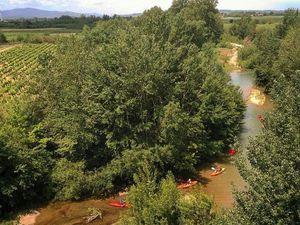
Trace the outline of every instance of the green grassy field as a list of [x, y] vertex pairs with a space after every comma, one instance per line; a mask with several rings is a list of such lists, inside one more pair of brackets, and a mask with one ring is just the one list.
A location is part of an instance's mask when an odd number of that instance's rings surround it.
[[17, 41], [18, 38], [22, 37], [23, 39], [25, 38], [29, 38], [39, 36], [43, 36], [60, 35], [64, 35], [68, 34], [77, 33], [81, 32], [81, 30], [58, 28], [48, 28], [46, 29], [0, 29], [1, 32], [3, 32], [9, 42], [12, 42]]
[[[257, 24], [256, 29], [258, 31], [265, 29], [273, 29], [280, 23], [274, 23], [270, 24], [268, 23], [266, 24]], [[225, 22], [224, 27], [225, 32], [229, 32], [229, 30], [232, 25], [233, 24], [226, 23]]]
[[[252, 16], [254, 17], [250, 17], [254, 20], [258, 21], [258, 24], [269, 24], [280, 23], [282, 21], [283, 17], [284, 16]], [[222, 19], [225, 24], [230, 24], [230, 21], [233, 20], [237, 20], [241, 18], [239, 17], [223, 17]]]

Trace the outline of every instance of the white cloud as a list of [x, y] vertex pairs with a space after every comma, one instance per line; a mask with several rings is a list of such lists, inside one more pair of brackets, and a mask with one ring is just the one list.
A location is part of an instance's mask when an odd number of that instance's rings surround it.
[[[6, 9], [20, 7], [33, 7], [51, 10], [64, 10], [82, 12], [91, 12], [111, 14], [125, 14], [141, 12], [154, 6], [158, 6], [163, 9], [167, 9], [171, 6], [172, 0], [0, 0], [0, 7]], [[274, 9], [279, 7], [283, 8], [287, 6], [287, 2], [290, 2], [289, 7], [294, 5], [299, 7], [300, 0], [233, 0], [219, 0], [219, 4], [218, 8], [223, 9]], [[297, 2], [291, 4], [292, 2]]]
[[248, 1], [236, 0], [219, 0], [219, 4], [218, 8], [223, 9], [230, 9], [237, 10], [244, 9], [242, 10], [261, 9], [270, 9], [276, 5], [281, 2], [283, 2], [286, 0], [252, 0]]

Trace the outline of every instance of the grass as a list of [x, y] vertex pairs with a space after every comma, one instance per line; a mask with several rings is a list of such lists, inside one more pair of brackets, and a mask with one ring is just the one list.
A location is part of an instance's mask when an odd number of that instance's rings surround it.
[[18, 40], [17, 39], [21, 37], [25, 38], [29, 38], [33, 37], [42, 36], [62, 35], [65, 35], [73, 33], [77, 33], [81, 32], [81, 30], [58, 28], [47, 28], [45, 29], [1, 29], [0, 31], [8, 38], [6, 39], [10, 42], [14, 42]]
[[[270, 23], [268, 24], [278, 23], [282, 22], [283, 16], [254, 16], [250, 17], [254, 20], [257, 20], [259, 24], [263, 24]], [[222, 19], [225, 24], [229, 24], [231, 20], [237, 20], [241, 18], [239, 17], [223, 17]]]
[[[270, 29], [270, 30], [275, 28], [279, 23], [270, 23], [272, 24], [267, 23], [265, 24], [257, 24], [256, 29], [258, 31], [260, 31], [266, 29]], [[224, 26], [224, 31], [228, 33], [230, 28], [233, 25], [231, 24], [225, 23]]]

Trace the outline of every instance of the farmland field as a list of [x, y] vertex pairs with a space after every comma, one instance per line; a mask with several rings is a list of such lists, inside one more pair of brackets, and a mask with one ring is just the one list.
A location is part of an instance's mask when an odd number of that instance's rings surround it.
[[1, 29], [1, 31], [7, 38], [9, 42], [13, 42], [18, 41], [18, 39], [30, 38], [40, 36], [45, 36], [62, 35], [66, 35], [75, 33], [79, 33], [81, 30], [72, 29], [56, 28], [47, 28], [43, 29]]
[[37, 68], [38, 64], [38, 58], [41, 54], [46, 53], [52, 53], [55, 49], [55, 45], [47, 43], [43, 44], [27, 45], [20, 47], [16, 47], [12, 49], [6, 51], [0, 52], [0, 74], [1, 78], [0, 83], [0, 100], [5, 95], [13, 95], [17, 93], [23, 86], [25, 79], [30, 72]]
[[[257, 30], [268, 29], [272, 29], [282, 22], [283, 17], [281, 16], [255, 16], [251, 17], [253, 20], [257, 21]], [[224, 28], [227, 33], [232, 25], [233, 24], [229, 22], [232, 21], [240, 19], [240, 17], [223, 17], [222, 19], [224, 23]]]
[[[268, 24], [278, 23], [282, 22], [283, 18], [283, 16], [253, 16], [251, 17], [254, 21], [255, 20], [260, 24], [261, 24], [270, 23]], [[227, 23], [231, 23], [229, 22], [232, 21], [240, 19], [240, 17], [223, 17], [223, 19], [222, 19], [225, 24]]]

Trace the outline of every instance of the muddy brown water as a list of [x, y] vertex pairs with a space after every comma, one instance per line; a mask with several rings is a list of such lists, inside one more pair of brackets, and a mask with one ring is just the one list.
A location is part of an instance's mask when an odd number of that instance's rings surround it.
[[[232, 208], [234, 202], [233, 193], [233, 188], [234, 186], [239, 189], [245, 189], [246, 185], [245, 181], [241, 177], [237, 168], [234, 164], [233, 159], [228, 157], [218, 160], [199, 171], [199, 174], [203, 180], [203, 188], [204, 192], [211, 196], [215, 202], [216, 206], [223, 208]], [[247, 100], [249, 96], [252, 89], [255, 88], [255, 80], [253, 72], [243, 72], [235, 71], [230, 73], [231, 81], [234, 85], [239, 86], [243, 96], [244, 101], [246, 102], [247, 108], [244, 116], [242, 132], [240, 136], [240, 140], [241, 148], [242, 153], [246, 154], [247, 145], [249, 144], [249, 137], [253, 137], [257, 135], [262, 129], [262, 125], [257, 118], [258, 115], [264, 115], [272, 109], [272, 103], [269, 96], [266, 96], [266, 100], [263, 106], [259, 106], [252, 103]], [[215, 163], [227, 169], [221, 175], [213, 177], [209, 175], [212, 173], [211, 167]]]
[[40, 215], [37, 217], [35, 225], [74, 225], [85, 224], [84, 217], [87, 216], [90, 208], [95, 208], [100, 209], [103, 213], [103, 221], [98, 219], [88, 224], [91, 225], [99, 225], [97, 224], [106, 225], [110, 225], [116, 223], [122, 215], [127, 210], [124, 208], [118, 208], [110, 206], [109, 202], [115, 201], [117, 200], [112, 198], [105, 200], [88, 200], [77, 202], [64, 202], [52, 203], [45, 207], [46, 208], [39, 209]]

